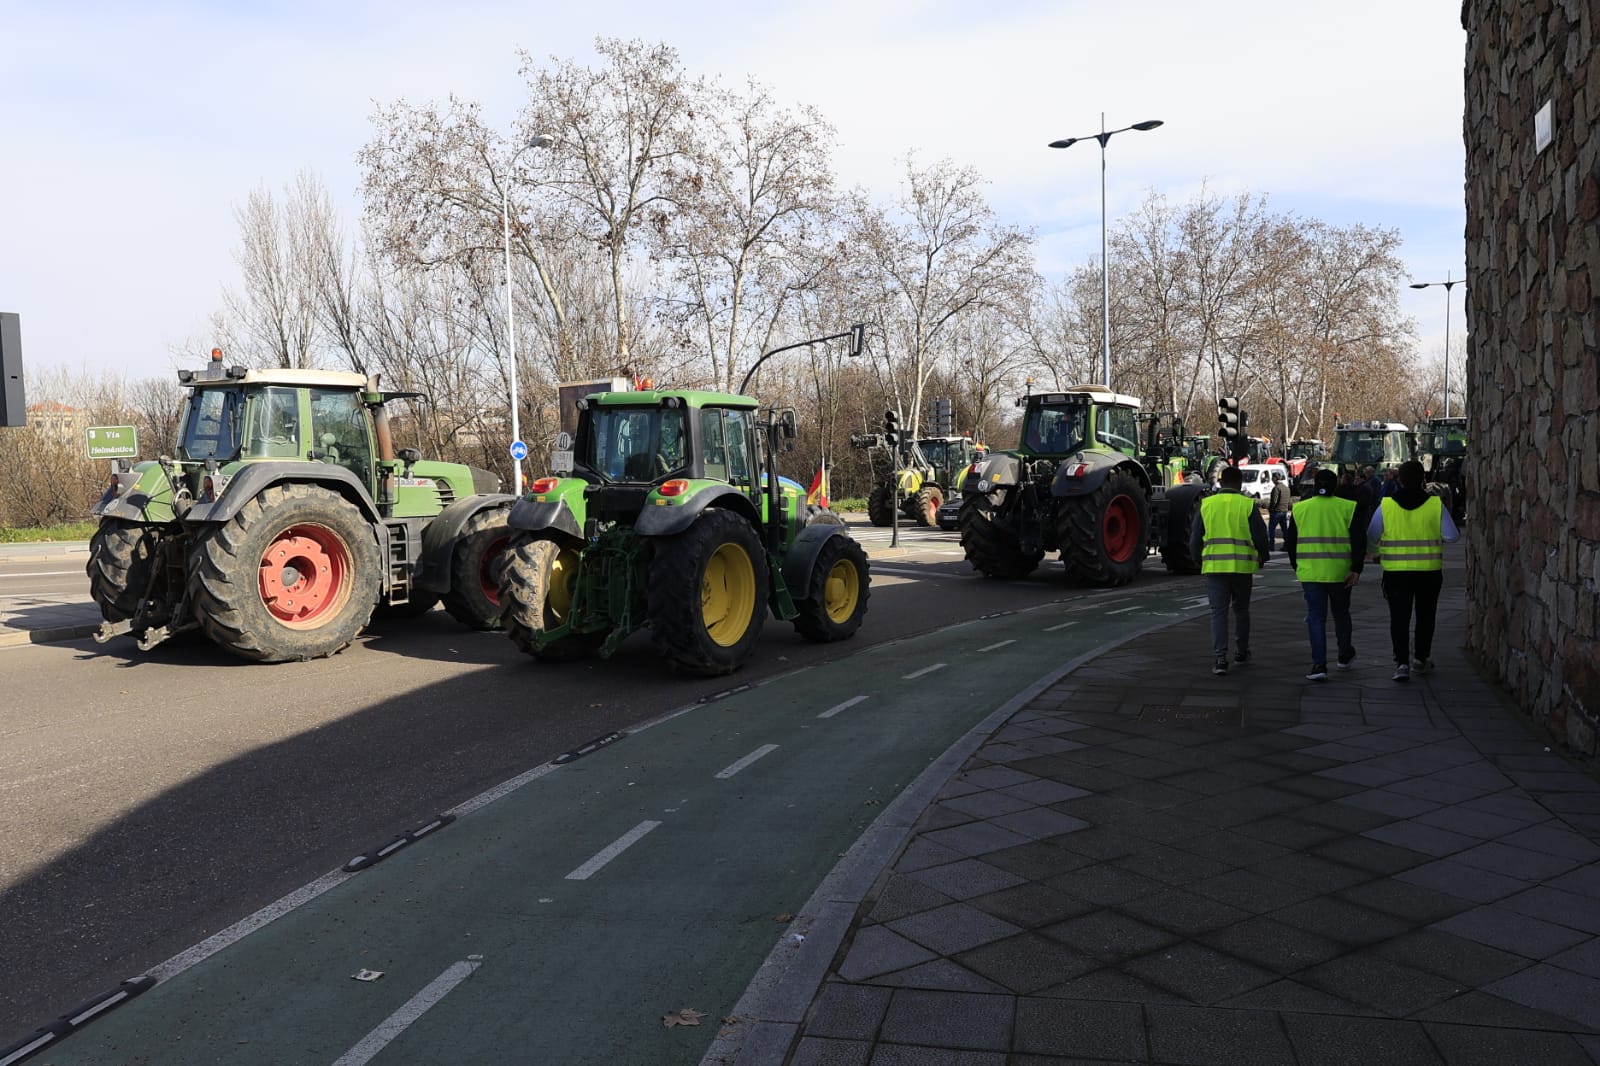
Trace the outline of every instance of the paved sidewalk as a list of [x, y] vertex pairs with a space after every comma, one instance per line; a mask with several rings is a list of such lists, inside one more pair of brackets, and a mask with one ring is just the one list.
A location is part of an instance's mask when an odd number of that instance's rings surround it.
[[[100, 612], [90, 597], [86, 583], [81, 596], [61, 595], [0, 595], [0, 648], [36, 643], [47, 643], [89, 636], [97, 630], [101, 620]], [[0, 563], [36, 564], [54, 569], [83, 569], [88, 559], [88, 542], [48, 542], [44, 543], [0, 543]]]
[[[1016, 711], [948, 780], [856, 909], [819, 985], [801, 964], [765, 992], [752, 985], [739, 1020], [739, 1063], [972, 1065], [1113, 1062], [1192, 1064], [1588, 1064], [1600, 1057], [1600, 786], [1590, 774], [1550, 750], [1465, 660], [1461, 551], [1453, 548], [1435, 650], [1436, 673], [1394, 683], [1377, 569], [1356, 594], [1356, 663], [1322, 683], [1308, 681], [1302, 600], [1296, 593], [1256, 600], [1254, 663], [1213, 678], [1206, 619], [1188, 620], [1134, 641], [1079, 668]], [[791, 987], [809, 979], [815, 996]]]

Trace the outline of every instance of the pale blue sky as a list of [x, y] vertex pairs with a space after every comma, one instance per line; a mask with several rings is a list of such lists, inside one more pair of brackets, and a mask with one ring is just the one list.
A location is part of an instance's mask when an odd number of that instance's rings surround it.
[[[168, 373], [172, 346], [210, 347], [207, 320], [234, 277], [235, 207], [261, 183], [278, 191], [302, 169], [316, 171], [357, 225], [355, 154], [368, 137], [373, 101], [476, 99], [490, 122], [506, 128], [523, 98], [515, 50], [589, 60], [596, 35], [639, 37], [676, 46], [691, 72], [766, 81], [783, 100], [817, 105], [840, 131], [835, 166], [842, 182], [893, 197], [906, 151], [973, 165], [987, 178], [990, 203], [1003, 220], [1037, 229], [1040, 267], [1054, 275], [1099, 253], [1099, 150], [1094, 143], [1052, 152], [1049, 140], [1095, 132], [1103, 109], [1112, 128], [1159, 117], [1164, 128], [1116, 137], [1109, 147], [1108, 208], [1113, 221], [1154, 189], [1182, 202], [1206, 182], [1215, 192], [1266, 192], [1274, 208], [1331, 221], [1398, 228], [1415, 281], [1463, 275], [1463, 43], [1458, 0], [1348, 0], [1328, 5], [1279, 0], [1038, 1], [823, 0], [750, 4], [613, 0], [597, 4], [383, 2], [168, 3], [0, 0], [5, 58], [0, 82], [0, 310], [20, 312], [27, 365], [123, 370], [135, 377]], [[1423, 355], [1437, 359], [1443, 347], [1444, 293], [1403, 291], [1402, 308], [1417, 319]], [[1463, 296], [1452, 295], [1453, 362], [1462, 358]]]

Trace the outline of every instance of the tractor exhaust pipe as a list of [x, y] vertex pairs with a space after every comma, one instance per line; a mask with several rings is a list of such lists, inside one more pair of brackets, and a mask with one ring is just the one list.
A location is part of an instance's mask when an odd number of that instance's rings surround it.
[[[378, 456], [381, 461], [392, 461], [395, 457], [392, 437], [386, 405], [380, 404], [373, 409], [374, 427]], [[380, 374], [376, 373], [368, 376], [367, 388], [369, 392], [379, 392]]]

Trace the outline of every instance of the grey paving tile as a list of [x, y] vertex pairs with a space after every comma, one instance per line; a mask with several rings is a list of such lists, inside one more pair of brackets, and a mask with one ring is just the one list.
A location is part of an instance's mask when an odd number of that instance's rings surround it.
[[1363, 836], [1438, 857], [1450, 855], [1474, 846], [1479, 842], [1479, 838], [1413, 821], [1403, 821], [1364, 831]]
[[1274, 982], [1278, 975], [1195, 942], [1183, 942], [1121, 964], [1123, 971], [1174, 993], [1192, 1003], [1208, 1005], [1236, 997], [1247, 991]]
[[1193, 883], [1187, 889], [1207, 897], [1253, 913], [1273, 911], [1311, 898], [1317, 894], [1313, 891], [1268, 877], [1254, 871], [1241, 869]]
[[1410, 818], [1440, 808], [1440, 803], [1386, 789], [1373, 789], [1344, 797], [1338, 802], [1388, 815], [1393, 819]]
[[891, 874], [867, 916], [866, 922], [886, 923], [902, 917], [948, 904], [952, 899], [911, 875]]
[[1518, 830], [1499, 838], [1498, 843], [1550, 855], [1562, 856], [1580, 863], [1589, 863], [1600, 859], [1600, 846], [1585, 836], [1565, 829], [1554, 823], [1547, 823]]
[[869, 1040], [874, 1036], [887, 1010], [891, 995], [890, 989], [834, 981], [824, 985], [806, 1016], [804, 1028], [807, 1035], [855, 1040]]
[[1012, 1033], [1013, 998], [1008, 996], [909, 989], [895, 990], [880, 1031], [880, 1039], [889, 1043], [928, 1045], [941, 1048], [1005, 1051], [1009, 1045]]
[[1348, 945], [1361, 946], [1392, 938], [1410, 930], [1410, 926], [1382, 913], [1350, 903], [1333, 896], [1320, 896], [1272, 911], [1270, 916], [1278, 921]]
[[1437, 1053], [1422, 1026], [1413, 1022], [1381, 1019], [1330, 1017], [1325, 1015], [1289, 1014], [1283, 1020], [1296, 1054], [1299, 1066], [1352, 1066], [1382, 1063], [1404, 1064], [1408, 1066], [1443, 1066], [1444, 1061]]
[[1005, 1066], [1008, 1057], [1000, 1052], [983, 1052], [886, 1043], [880, 1043], [874, 1048], [871, 1066]]
[[969, 904], [1021, 928], [1034, 929], [1099, 909], [1098, 905], [1069, 896], [1044, 884], [1027, 883], [967, 900]]
[[1481, 1026], [1428, 1024], [1425, 1028], [1444, 1058], [1453, 1066], [1504, 1066], [1511, 1063], [1537, 1063], [1541, 1066], [1593, 1066], [1590, 1057], [1574, 1037], [1564, 1033], [1542, 1033], [1519, 1030], [1500, 1031]]
[[981, 946], [957, 955], [955, 961], [1011, 991], [1021, 994], [1032, 994], [1070, 978], [1093, 971], [1103, 964], [1097, 959], [1043, 936], [1028, 933]]
[[1540, 885], [1500, 901], [1500, 905], [1524, 914], [1563, 925], [1592, 934], [1600, 934], [1600, 908], [1593, 899], [1548, 886]]
[[1578, 860], [1559, 855], [1535, 851], [1509, 845], [1502, 840], [1485, 843], [1456, 854], [1452, 859], [1477, 867], [1532, 882], [1552, 879], [1579, 866]]
[[1593, 795], [1595, 783], [1587, 774], [1574, 771], [1527, 770], [1523, 771], [1505, 770], [1506, 775], [1518, 786], [1531, 793], [1543, 794], [1556, 793], [1573, 793], [1587, 798]]
[[1312, 746], [1301, 750], [1302, 754], [1341, 763], [1357, 763], [1373, 757], [1375, 753], [1371, 749], [1360, 747], [1344, 741], [1339, 741]]
[[[922, 833], [974, 821], [976, 816], [962, 811], [944, 803], [930, 806], [916, 821], [916, 831]], [[986, 795], [989, 793], [980, 793], [977, 795]]]
[[1070, 1000], [1041, 997], [1025, 997], [1017, 1000], [1013, 1051], [1022, 1054], [1038, 1054], [1121, 1061], [1144, 1061], [1148, 1056], [1141, 1005], [1137, 1004]]
[[1233, 868], [1230, 864], [1192, 852], [1169, 847], [1159, 847], [1114, 860], [1115, 865], [1169, 885], [1182, 885], [1226, 872]]
[[949, 849], [966, 856], [974, 856], [1024, 843], [1031, 838], [1024, 835], [1007, 830], [988, 822], [976, 822], [923, 834], [920, 841]]
[[1590, 1029], [1600, 1028], [1600, 980], [1546, 963], [1542, 963], [1487, 986], [1484, 991], [1524, 1005], [1578, 1021]]
[[1433, 928], [1533, 959], [1543, 959], [1589, 940], [1588, 934], [1526, 915], [1499, 905], [1490, 905], [1475, 908], [1436, 923]]
[[1127, 1003], [1176, 1003], [1182, 1001], [1175, 994], [1115, 969], [1105, 968], [1069, 980], [1041, 991], [1039, 996], [1076, 1000], [1106, 1000]]
[[1263, 875], [1323, 894], [1330, 893], [1372, 879], [1370, 872], [1327, 860], [1311, 854], [1296, 853], [1258, 863], [1250, 869]]
[[1202, 856], [1219, 860], [1233, 867], [1247, 867], [1266, 860], [1288, 854], [1290, 850], [1282, 845], [1261, 840], [1228, 830], [1221, 830], [1174, 842], [1172, 846]]
[[1246, 911], [1207, 897], [1179, 889], [1169, 891], [1132, 900], [1120, 905], [1118, 910], [1136, 919], [1169, 931], [1182, 937], [1192, 938], [1250, 917]]
[[1584, 942], [1550, 957], [1548, 961], [1553, 964], [1590, 977], [1600, 978], [1600, 939], [1590, 938]]
[[894, 869], [899, 872], [907, 872], [929, 866], [944, 864], [966, 857], [963, 853], [950, 848], [935, 844], [924, 837], [915, 837], [894, 864]]
[[1327, 961], [1349, 951], [1348, 946], [1318, 934], [1259, 915], [1198, 937], [1202, 943], [1272, 972], [1287, 975]]
[[1222, 1007], [1281, 1012], [1347, 1015], [1363, 1013], [1363, 1008], [1290, 979], [1282, 979], [1219, 1003]]
[[1167, 886], [1160, 882], [1107, 863], [1101, 863], [1060, 874], [1047, 880], [1046, 884], [1065, 893], [1071, 897], [1107, 906], [1119, 904], [1127, 901], [1166, 890]]
[[[1520, 791], [1511, 787], [1511, 783], [1500, 775], [1505, 790], [1460, 804], [1462, 808], [1508, 818], [1529, 825], [1542, 823], [1550, 819], [1550, 811]], [[1466, 767], [1453, 772], [1465, 772]]]
[[1419, 930], [1376, 944], [1373, 949], [1380, 956], [1457, 982], [1465, 988], [1480, 987], [1529, 967], [1530, 961], [1525, 957], [1434, 928]]
[[1380, 911], [1414, 925], [1425, 925], [1469, 909], [1474, 905], [1471, 901], [1426, 887], [1388, 877], [1341, 890], [1336, 895], [1343, 900]]
[[1025, 879], [976, 859], [966, 859], [953, 863], [920, 869], [900, 876], [919, 882], [954, 900], [962, 900], [1024, 883]]
[[1593, 1030], [1567, 1018], [1478, 990], [1471, 991], [1415, 1015], [1414, 1021], [1453, 1023], [1511, 1029], [1588, 1032]]
[[1278, 781], [1276, 787], [1320, 799], [1335, 799], [1365, 790], [1367, 785], [1316, 775], [1311, 772], [1321, 767], [1294, 764], [1295, 759], [1305, 762], [1316, 761], [1295, 753], [1271, 757], [1279, 764], [1303, 776], [1285, 778]]
[[1028, 809], [1035, 805], [1027, 801], [1000, 791], [986, 790], [945, 801], [941, 806], [965, 815], [964, 821], [995, 816]]
[[966, 903], [955, 903], [944, 907], [908, 916], [887, 924], [892, 931], [941, 955], [952, 955], [979, 945], [1014, 935], [1023, 930]]
[[1600, 899], [1600, 864], [1591, 864], [1555, 878], [1551, 883], [1553, 887], [1592, 899]]
[[1035, 840], [1048, 839], [1088, 828], [1092, 824], [1085, 820], [1061, 813], [1047, 807], [1034, 807], [991, 818], [990, 824]]
[[1518, 820], [1473, 809], [1467, 803], [1444, 808], [1416, 817], [1417, 822], [1486, 840], [1498, 837], [1524, 827], [1525, 823]]
[[1405, 1017], [1451, 998], [1464, 990], [1458, 983], [1374, 954], [1361, 952], [1333, 959], [1297, 973], [1296, 980], [1343, 999], [1363, 1005], [1377, 1013], [1398, 1017]]
[[1338, 800], [1312, 805], [1294, 813], [1293, 817], [1302, 821], [1339, 830], [1349, 834], [1361, 833], [1397, 820], [1397, 815], [1349, 804], [1347, 797]]
[[870, 984], [888, 987], [1008, 995], [1009, 990], [949, 959], [935, 959], [928, 962], [871, 978]]
[[1483, 870], [1451, 859], [1441, 859], [1433, 863], [1398, 874], [1399, 879], [1431, 888], [1481, 903], [1492, 902], [1530, 887], [1528, 882]]
[[808, 1035], [801, 1039], [791, 1060], [794, 1066], [868, 1066], [870, 1045], [864, 1042], [813, 1037]]
[[1293, 1051], [1275, 1013], [1263, 1011], [1220, 1011], [1183, 1005], [1157, 1005], [1149, 1005], [1144, 1012], [1152, 1060], [1191, 1066], [1275, 1066], [1293, 1062]]
[[1028, 842], [1014, 847], [986, 853], [980, 861], [1028, 880], [1041, 880], [1058, 873], [1092, 864], [1095, 859], [1080, 852], [1071, 850], [1052, 840]]
[[1383, 769], [1379, 767], [1356, 764], [1330, 768], [1316, 772], [1316, 776], [1374, 787], [1380, 787], [1410, 777], [1406, 772]]
[[1433, 857], [1425, 853], [1360, 836], [1351, 836], [1314, 847], [1311, 852], [1318, 857], [1377, 874], [1388, 875], [1429, 862]]
[[1386, 787], [1390, 791], [1431, 801], [1441, 805], [1457, 804], [1483, 795], [1482, 789], [1439, 780], [1436, 775], [1397, 781]]
[[1046, 936], [1105, 963], [1115, 963], [1175, 943], [1179, 937], [1164, 929], [1150, 925], [1116, 911], [1105, 909], [1065, 920], [1044, 928], [1041, 932]]
[[1038, 780], [1034, 775], [1006, 767], [992, 766], [981, 769], [961, 772], [957, 776], [957, 780], [988, 789], [998, 789], [1022, 785]]
[[936, 798], [941, 801], [968, 795], [985, 790], [982, 786], [965, 781], [958, 776], [952, 779], [941, 789]]
[[1306, 849], [1341, 838], [1348, 834], [1343, 829], [1317, 824], [1299, 818], [1287, 817], [1272, 817], [1254, 821], [1235, 827], [1234, 831], [1240, 834], [1279, 845], [1291, 850]]
[[849, 981], [858, 981], [925, 962], [935, 957], [933, 953], [883, 926], [866, 926], [857, 931], [844, 959], [838, 969], [838, 975]]
[[1000, 790], [1003, 794], [1037, 805], [1051, 804], [1082, 797], [1090, 794], [1087, 790], [1057, 781], [1041, 779], [1023, 784], [1008, 787]]

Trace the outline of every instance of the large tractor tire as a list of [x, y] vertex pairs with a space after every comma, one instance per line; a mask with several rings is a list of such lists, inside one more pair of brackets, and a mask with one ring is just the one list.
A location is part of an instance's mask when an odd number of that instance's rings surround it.
[[835, 535], [824, 542], [815, 561], [807, 589], [797, 591], [796, 606], [799, 612], [793, 623], [797, 632], [807, 639], [816, 642], [829, 642], [850, 638], [859, 628], [867, 608], [870, 581], [866, 554], [857, 542], [845, 535]]
[[908, 511], [918, 526], [936, 529], [937, 523], [937, 513], [944, 500], [943, 492], [938, 485], [929, 484], [923, 486], [908, 502]]
[[372, 615], [378, 596], [382, 562], [373, 528], [357, 508], [332, 490], [313, 485], [279, 484], [263, 490], [234, 516], [205, 535], [190, 553], [188, 575], [191, 609], [208, 639], [243, 659], [262, 662], [302, 661], [332, 655], [350, 644]]
[[758, 534], [749, 521], [728, 509], [708, 508], [682, 533], [657, 539], [648, 581], [648, 615], [655, 647], [678, 671], [699, 676], [718, 676], [736, 670], [751, 656], [767, 611], [768, 583], [767, 559]]
[[884, 484], [874, 488], [868, 496], [868, 516], [873, 525], [879, 527], [887, 527], [894, 524], [895, 512], [895, 500], [894, 485]]
[[1062, 558], [1069, 578], [1095, 585], [1113, 587], [1128, 584], [1139, 574], [1148, 551], [1149, 524], [1148, 501], [1144, 488], [1137, 479], [1124, 471], [1112, 471], [1099, 489], [1083, 497], [1060, 500], [1058, 510], [1058, 543], [1062, 545]]
[[133, 619], [145, 595], [156, 567], [160, 565], [158, 542], [160, 534], [156, 526], [108, 517], [102, 521], [91, 539], [89, 558], [85, 569], [90, 581], [91, 593], [105, 620], [115, 622]]
[[1192, 575], [1200, 573], [1200, 563], [1190, 549], [1190, 539], [1194, 523], [1198, 518], [1201, 495], [1190, 492], [1182, 492], [1173, 496], [1168, 515], [1165, 543], [1160, 547], [1162, 561], [1168, 571], [1175, 574]]
[[966, 557], [971, 565], [989, 578], [1016, 579], [1026, 577], [1036, 569], [1043, 557], [1043, 552], [1024, 552], [1015, 536], [998, 526], [993, 520], [995, 502], [989, 495], [971, 492], [964, 496], [958, 518], [959, 539]]
[[457, 621], [473, 629], [490, 630], [500, 628], [503, 609], [500, 593], [500, 571], [512, 536], [507, 521], [509, 506], [487, 508], [472, 516], [463, 527], [453, 548], [451, 563], [451, 588], [441, 597], [445, 610]]
[[503, 624], [509, 636], [518, 649], [542, 661], [558, 662], [575, 660], [591, 654], [603, 641], [604, 633], [575, 634], [540, 647], [535, 643], [543, 634], [567, 623], [580, 563], [579, 552], [547, 538], [518, 536], [505, 551], [500, 572], [499, 602], [503, 605]]

